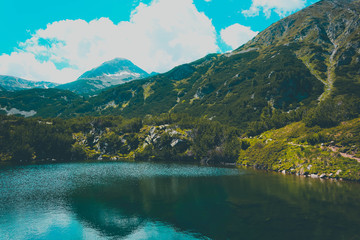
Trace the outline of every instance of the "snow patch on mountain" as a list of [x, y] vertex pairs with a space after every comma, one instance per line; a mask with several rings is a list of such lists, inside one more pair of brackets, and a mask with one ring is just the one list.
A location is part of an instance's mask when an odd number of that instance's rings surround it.
[[7, 115], [21, 115], [25, 117], [31, 117], [37, 114], [37, 112], [33, 110], [28, 111], [24, 111], [14, 108], [12, 108], [9, 110], [8, 111], [6, 107], [2, 108], [0, 106], [0, 110], [1, 110], [5, 111]]

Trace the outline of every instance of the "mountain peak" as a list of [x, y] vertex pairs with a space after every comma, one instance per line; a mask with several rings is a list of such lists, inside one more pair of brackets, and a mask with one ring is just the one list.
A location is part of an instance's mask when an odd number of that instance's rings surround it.
[[129, 63], [133, 64], [131, 61], [125, 58], [123, 58], [117, 57], [119, 58], [115, 58], [111, 60], [105, 62], [101, 65], [115, 63], [122, 63], [126, 62], [124, 63]]
[[149, 74], [134, 64], [129, 60], [124, 58], [116, 58], [105, 62], [99, 66], [88, 71], [81, 75], [78, 79], [97, 79], [102, 77], [106, 75], [111, 75], [118, 74], [124, 72], [139, 74], [140, 76], [137, 78], [141, 77], [145, 77]]
[[132, 80], [144, 78], [149, 76], [149, 74], [134, 64], [130, 60], [123, 58], [117, 58], [110, 60], [103, 63], [99, 66], [88, 71], [81, 75], [76, 81], [66, 84], [60, 86], [59, 88], [69, 90], [81, 94], [93, 94], [98, 92], [103, 89], [116, 85], [125, 83]]

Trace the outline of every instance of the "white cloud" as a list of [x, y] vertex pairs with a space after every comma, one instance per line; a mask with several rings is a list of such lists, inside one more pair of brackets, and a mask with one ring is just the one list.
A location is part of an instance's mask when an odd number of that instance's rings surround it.
[[295, 11], [305, 7], [307, 0], [252, 0], [252, 4], [250, 8], [247, 10], [243, 10], [242, 13], [246, 16], [252, 17], [253, 16], [258, 16], [261, 11], [265, 14], [266, 17], [270, 17], [272, 12], [273, 11], [279, 15], [279, 16], [283, 17]]
[[108, 60], [118, 57], [127, 58], [148, 72], [153, 71], [162, 72], [182, 63], [195, 60], [209, 53], [219, 51], [216, 42], [216, 31], [209, 18], [197, 10], [192, 0], [155, 0], [148, 5], [141, 3], [132, 13], [129, 21], [115, 24], [107, 18], [103, 18], [87, 22], [83, 20], [65, 20], [51, 23], [44, 29], [38, 30], [30, 39], [19, 45], [20, 49], [9, 55], [4, 54], [0, 56], [0, 74], [12, 75], [33, 80], [53, 81], [62, 83], [72, 81], [84, 72]]
[[61, 70], [57, 69], [54, 63], [50, 61], [42, 62], [37, 60], [34, 54], [26, 52], [14, 52], [9, 55], [3, 54], [5, 55], [0, 56], [0, 74], [7, 75], [19, 77], [30, 80], [48, 81], [59, 82], [65, 82], [77, 76], [78, 72], [76, 69], [70, 68], [65, 68]]
[[220, 34], [223, 41], [234, 49], [239, 47], [243, 44], [244, 44], [258, 34], [259, 33], [250, 29], [252, 28], [245, 26], [241, 25], [237, 23], [236, 23], [222, 30], [221, 30]]

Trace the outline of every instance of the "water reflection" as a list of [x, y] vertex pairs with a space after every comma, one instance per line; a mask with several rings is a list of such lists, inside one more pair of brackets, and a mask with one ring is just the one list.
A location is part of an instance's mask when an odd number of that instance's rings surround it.
[[246, 170], [227, 169], [177, 165], [116, 163], [77, 164], [34, 166], [0, 170], [0, 239], [57, 239], [66, 239], [70, 236], [81, 239], [260, 239], [325, 239], [329, 238], [348, 239], [360, 239], [360, 201], [360, 184], [325, 181]]
[[[256, 239], [263, 238], [266, 233], [272, 233], [267, 239], [302, 239], [311, 237], [322, 239], [329, 237], [337, 236], [341, 239], [350, 239], [355, 236], [360, 236], [357, 227], [360, 223], [359, 214], [359, 191], [351, 192], [352, 188], [359, 189], [357, 184], [343, 184], [339, 186], [330, 182], [323, 183], [315, 180], [281, 176], [256, 174], [252, 175], [196, 178], [192, 177], [157, 177], [114, 182], [110, 185], [95, 187], [76, 192], [73, 198], [75, 208], [71, 210], [79, 215], [86, 223], [91, 223], [99, 229], [108, 230], [107, 235], [115, 236], [124, 231], [121, 225], [112, 224], [117, 228], [109, 228], [108, 218], [113, 220], [120, 215], [130, 219], [138, 219], [140, 224], [140, 219], [169, 223], [176, 229], [196, 233], [216, 239], [234, 239], [234, 236], [243, 236], [247, 239]], [[97, 207], [94, 211], [98, 217], [87, 217], [86, 208], [82, 201], [90, 201]], [[78, 210], [79, 205], [84, 211]]]

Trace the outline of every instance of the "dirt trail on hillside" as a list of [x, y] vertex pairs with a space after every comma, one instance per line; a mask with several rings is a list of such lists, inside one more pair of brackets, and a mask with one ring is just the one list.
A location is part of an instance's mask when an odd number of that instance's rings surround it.
[[337, 147], [331, 146], [329, 147], [328, 147], [331, 151], [340, 153], [341, 156], [352, 159], [357, 160], [360, 164], [360, 158], [358, 158], [353, 155], [345, 153], [339, 152], [339, 148]]
[[[323, 149], [327, 148], [336, 153], [338, 153], [343, 157], [349, 158], [357, 161], [360, 163], [360, 158], [356, 157], [353, 155], [346, 153], [339, 152], [339, 148], [338, 147], [330, 146], [328, 147], [322, 147], [322, 149]], [[304, 147], [308, 147], [306, 145], [296, 144], [292, 142], [287, 143], [294, 146]]]

